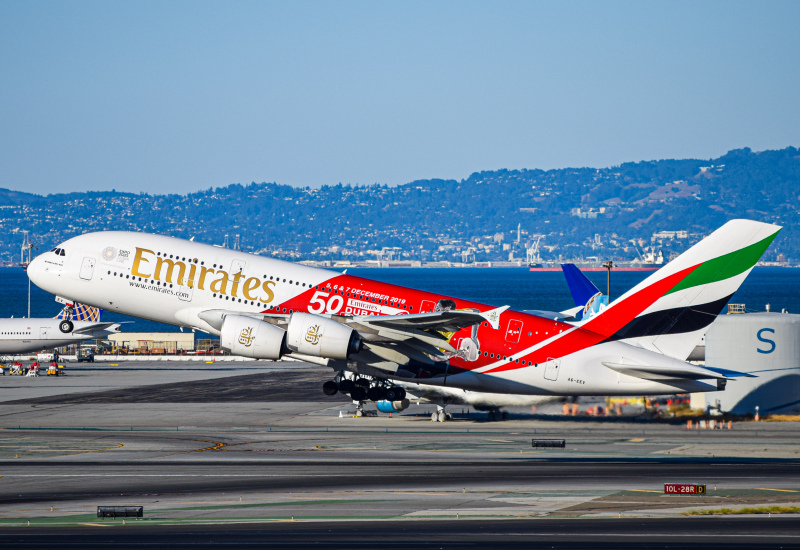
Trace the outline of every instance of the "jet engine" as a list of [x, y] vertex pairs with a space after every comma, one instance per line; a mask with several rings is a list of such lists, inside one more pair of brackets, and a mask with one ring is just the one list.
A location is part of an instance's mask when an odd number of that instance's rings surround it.
[[379, 411], [387, 413], [397, 412], [401, 412], [406, 409], [407, 409], [410, 403], [408, 399], [401, 399], [403, 400], [393, 401], [384, 400], [376, 402], [376, 406]]
[[351, 354], [358, 353], [361, 349], [362, 343], [358, 333], [351, 328], [332, 319], [308, 313], [294, 312], [289, 321], [287, 332], [287, 344], [290, 349], [298, 353], [318, 357], [337, 359], [347, 359]]
[[285, 353], [289, 351], [286, 347], [286, 331], [275, 325], [246, 316], [229, 314], [225, 316], [222, 324], [220, 338], [221, 347], [229, 351], [233, 354], [252, 358], [277, 360]]

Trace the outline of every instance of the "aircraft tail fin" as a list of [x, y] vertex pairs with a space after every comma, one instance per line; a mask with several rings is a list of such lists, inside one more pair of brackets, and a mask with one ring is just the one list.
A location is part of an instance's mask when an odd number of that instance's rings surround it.
[[[83, 321], [100, 322], [102, 317], [103, 310], [99, 308], [75, 302], [73, 306], [71, 317], [72, 320]], [[66, 307], [55, 317], [61, 319], [66, 317]]]
[[595, 295], [601, 291], [582, 273], [578, 267], [570, 263], [565, 264], [561, 264], [562, 269], [570, 291], [576, 306], [583, 306]]
[[583, 274], [578, 267], [571, 263], [561, 265], [566, 280], [576, 306], [581, 308], [574, 316], [579, 320], [585, 320], [595, 315], [605, 307], [608, 306], [608, 296], [605, 295]]
[[619, 340], [682, 360], [686, 359], [711, 323], [722, 310], [780, 231], [780, 226], [748, 220], [731, 220], [619, 298], [598, 314], [581, 323], [582, 328], [603, 336], [605, 340]]

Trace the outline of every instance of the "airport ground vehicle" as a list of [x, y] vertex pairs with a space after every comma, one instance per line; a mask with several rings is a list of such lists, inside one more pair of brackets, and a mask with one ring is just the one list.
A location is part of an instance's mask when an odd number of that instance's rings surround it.
[[91, 362], [93, 363], [95, 359], [95, 355], [93, 349], [89, 348], [85, 348], [81, 347], [83, 348], [79, 348], [76, 354], [76, 361], [80, 363], [81, 362]]

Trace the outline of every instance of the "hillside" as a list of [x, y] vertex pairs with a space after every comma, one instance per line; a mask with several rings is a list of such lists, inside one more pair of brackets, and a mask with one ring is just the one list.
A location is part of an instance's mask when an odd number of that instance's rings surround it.
[[[800, 261], [800, 184], [800, 152], [792, 146], [782, 150], [754, 152], [747, 148], [732, 151], [716, 159], [643, 161], [607, 168], [573, 168], [554, 170], [500, 170], [475, 173], [463, 180], [421, 180], [398, 186], [324, 186], [318, 189], [298, 188], [272, 183], [235, 184], [184, 195], [155, 195], [118, 192], [96, 192], [38, 195], [0, 189], [0, 261], [18, 260], [23, 230], [28, 230], [42, 251], [78, 233], [115, 229], [154, 232], [221, 244], [226, 236], [240, 235], [242, 249], [294, 259], [372, 259], [384, 248], [384, 256], [425, 260], [506, 260], [510, 254], [524, 258], [524, 247], [541, 234], [544, 258], [597, 256], [601, 258], [632, 259], [642, 247], [655, 244], [666, 254], [682, 250], [729, 219], [743, 217], [783, 224], [786, 228], [764, 257], [772, 261], [781, 254], [790, 261]], [[518, 223], [522, 231], [521, 243], [514, 243]], [[654, 232], [684, 232], [653, 238]]]

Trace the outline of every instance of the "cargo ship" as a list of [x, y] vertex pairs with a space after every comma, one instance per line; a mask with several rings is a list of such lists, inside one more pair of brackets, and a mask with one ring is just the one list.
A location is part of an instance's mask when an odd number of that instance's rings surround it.
[[[661, 265], [644, 264], [631, 262], [614, 263], [613, 270], [626, 272], [647, 271], [655, 271], [659, 269]], [[602, 266], [600, 262], [580, 262], [566, 261], [563, 263], [574, 263], [580, 270], [585, 272], [602, 271], [606, 271], [606, 268]], [[561, 271], [561, 265], [557, 263], [548, 263], [532, 264], [529, 265], [529, 271], [536, 272]]]

